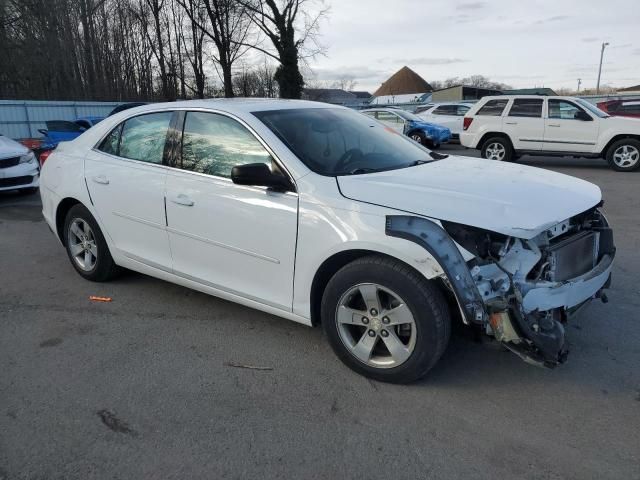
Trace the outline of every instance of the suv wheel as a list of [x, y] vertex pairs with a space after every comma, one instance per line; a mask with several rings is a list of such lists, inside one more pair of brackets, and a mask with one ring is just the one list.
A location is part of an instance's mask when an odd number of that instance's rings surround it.
[[612, 144], [606, 154], [606, 158], [612, 169], [623, 172], [636, 170], [640, 165], [640, 141], [633, 139], [622, 139]]
[[500, 161], [512, 161], [513, 157], [513, 150], [510, 142], [505, 137], [493, 137], [486, 140], [482, 146], [481, 153], [482, 158]]
[[444, 352], [450, 337], [451, 322], [448, 307], [442, 294], [435, 285], [402, 263], [389, 258], [378, 256], [369, 256], [357, 260], [340, 269], [329, 282], [324, 293], [321, 306], [322, 324], [330, 344], [337, 356], [351, 369], [363, 375], [381, 381], [400, 383], [412, 382], [424, 376], [435, 364]]
[[99, 282], [107, 281], [119, 274], [119, 267], [114, 263], [103, 235], [97, 223], [94, 218], [85, 206], [78, 204], [70, 209], [66, 217], [64, 225], [64, 242], [70, 261], [78, 273], [87, 280]]

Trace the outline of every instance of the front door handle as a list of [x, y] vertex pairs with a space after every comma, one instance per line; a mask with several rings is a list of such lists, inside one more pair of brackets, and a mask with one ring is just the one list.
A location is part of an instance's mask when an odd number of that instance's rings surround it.
[[558, 124], [549, 124], [546, 126], [553, 127], [559, 127], [562, 125]]
[[510, 125], [516, 125], [519, 123], [515, 122], [505, 122], [505, 124]]
[[92, 181], [99, 184], [108, 185], [109, 183], [109, 181], [106, 176], [102, 175], [97, 175], [99, 176], [94, 176], [92, 177]]
[[184, 206], [192, 206], [194, 205], [194, 201], [190, 199], [187, 195], [183, 194], [180, 194], [170, 199], [173, 203]]

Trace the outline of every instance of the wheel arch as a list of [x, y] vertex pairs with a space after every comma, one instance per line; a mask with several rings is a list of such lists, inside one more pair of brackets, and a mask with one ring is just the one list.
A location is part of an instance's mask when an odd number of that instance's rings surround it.
[[509, 135], [503, 132], [488, 132], [484, 134], [476, 145], [475, 148], [477, 149], [481, 149], [485, 143], [489, 138], [496, 137], [501, 137], [506, 139], [510, 144], [512, 149], [513, 149], [513, 142], [509, 136]]
[[[400, 263], [414, 271], [421, 276], [425, 276], [420, 271], [403, 260], [393, 255], [379, 251], [368, 249], [348, 249], [335, 253], [323, 261], [316, 271], [311, 284], [310, 299], [310, 303], [311, 325], [316, 326], [321, 323], [321, 315], [320, 308], [323, 295], [327, 284], [332, 277], [342, 268], [348, 264], [360, 258], [374, 255], [388, 258]], [[441, 282], [437, 282], [439, 287], [445, 290]]]
[[55, 219], [56, 231], [58, 237], [60, 242], [64, 244], [64, 224], [67, 214], [71, 208], [75, 205], [79, 204], [84, 205], [81, 201], [73, 197], [66, 197], [59, 203], [56, 209]]
[[609, 140], [599, 154], [603, 157], [606, 157], [608, 151], [611, 146], [616, 142], [620, 140], [627, 139], [632, 139], [640, 141], [640, 135], [630, 134], [619, 134], [614, 136]]

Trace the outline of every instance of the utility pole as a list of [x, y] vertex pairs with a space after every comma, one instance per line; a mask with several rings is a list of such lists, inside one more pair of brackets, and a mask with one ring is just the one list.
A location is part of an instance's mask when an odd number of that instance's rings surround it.
[[600, 83], [603, 58], [604, 51], [605, 49], [609, 44], [608, 42], [603, 42], [601, 48], [601, 53], [599, 67], [597, 84], [596, 89], [596, 94], [599, 94]]
[[581, 83], [582, 83], [580, 78], [578, 78], [577, 81], [578, 82], [577, 87], [577, 93], [581, 92], [580, 91], [580, 89]]

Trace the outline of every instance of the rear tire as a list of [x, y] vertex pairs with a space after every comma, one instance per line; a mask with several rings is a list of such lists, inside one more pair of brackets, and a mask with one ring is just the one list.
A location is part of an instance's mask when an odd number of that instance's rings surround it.
[[606, 152], [606, 159], [613, 170], [621, 172], [628, 172], [636, 170], [640, 167], [640, 141], [633, 139], [622, 139], [613, 143]]
[[424, 146], [427, 146], [427, 143], [426, 138], [424, 134], [416, 131], [417, 132], [412, 132], [409, 136], [411, 139]]
[[450, 338], [451, 322], [448, 305], [437, 286], [403, 263], [387, 257], [371, 255], [354, 261], [338, 271], [327, 284], [321, 303], [321, 317], [324, 331], [333, 350], [343, 363], [356, 372], [376, 380], [395, 383], [408, 383], [420, 379], [433, 367], [443, 354]]
[[76, 204], [70, 209], [65, 218], [63, 234], [64, 244], [71, 263], [79, 274], [87, 280], [98, 282], [104, 282], [116, 277], [120, 272], [120, 268], [114, 262], [102, 233], [95, 219], [84, 205]]
[[510, 141], [506, 138], [501, 136], [491, 137], [484, 142], [481, 148], [481, 157], [486, 159], [509, 162], [513, 160], [514, 151]]

